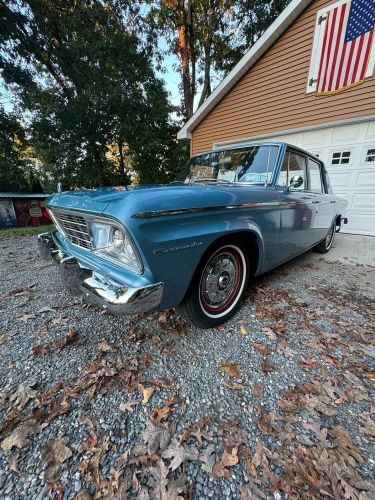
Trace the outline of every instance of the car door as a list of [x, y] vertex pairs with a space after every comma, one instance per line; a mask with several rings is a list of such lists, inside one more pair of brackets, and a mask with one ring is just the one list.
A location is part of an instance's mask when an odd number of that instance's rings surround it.
[[[280, 261], [286, 260], [305, 251], [312, 246], [316, 241], [316, 229], [318, 225], [320, 199], [318, 195], [309, 190], [309, 180], [307, 160], [307, 156], [299, 151], [288, 148], [286, 151], [277, 182], [277, 188], [280, 192], [281, 196], [280, 203], [280, 221], [279, 244], [278, 246]], [[298, 187], [290, 187], [291, 178], [295, 176], [301, 176], [303, 180], [302, 185]]]
[[331, 226], [334, 214], [334, 205], [336, 201], [334, 196], [328, 192], [328, 186], [325, 186], [323, 170], [323, 164], [317, 160], [308, 157], [309, 188], [310, 191], [315, 194], [318, 201], [319, 199], [318, 208], [319, 214], [316, 222], [316, 226], [314, 230], [315, 234], [315, 242], [318, 242], [325, 238]]

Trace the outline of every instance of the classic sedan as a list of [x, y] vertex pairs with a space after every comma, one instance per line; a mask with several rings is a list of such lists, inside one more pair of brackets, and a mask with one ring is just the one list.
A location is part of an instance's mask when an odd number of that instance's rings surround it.
[[259, 275], [312, 248], [323, 254], [330, 250], [336, 233], [347, 220], [345, 216], [346, 201], [334, 195], [325, 166], [320, 160], [307, 152], [285, 143], [258, 143], [210, 151], [191, 158], [177, 180], [169, 185], [140, 186], [72, 191], [55, 194], [47, 200], [46, 204], [57, 231], [38, 235], [41, 256], [51, 256], [59, 265], [64, 280], [71, 293], [84, 293], [87, 298], [113, 312], [128, 314], [176, 307], [188, 321], [201, 328], [213, 327], [227, 320], [239, 307], [250, 278]]

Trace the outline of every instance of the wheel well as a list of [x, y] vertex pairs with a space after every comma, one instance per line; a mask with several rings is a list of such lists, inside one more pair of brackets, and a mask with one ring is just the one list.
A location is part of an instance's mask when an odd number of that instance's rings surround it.
[[186, 296], [190, 290], [196, 276], [196, 275], [200, 268], [202, 262], [212, 249], [216, 246], [221, 243], [231, 243], [238, 242], [243, 243], [244, 249], [247, 253], [249, 257], [250, 267], [250, 275], [254, 274], [258, 268], [259, 260], [259, 248], [256, 235], [250, 231], [235, 231], [220, 237], [213, 241], [206, 250], [202, 256], [199, 262], [191, 280], [187, 289]]
[[337, 215], [335, 219], [335, 226], [336, 232], [340, 232], [341, 226], [342, 221], [340, 220], [342, 219], [341, 214], [339, 215]]

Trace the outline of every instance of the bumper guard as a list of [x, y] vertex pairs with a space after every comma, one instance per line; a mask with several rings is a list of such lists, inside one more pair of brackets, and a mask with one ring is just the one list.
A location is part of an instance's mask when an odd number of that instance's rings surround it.
[[119, 283], [87, 267], [81, 263], [73, 256], [67, 254], [58, 244], [51, 233], [43, 233], [38, 236], [39, 255], [44, 259], [51, 258], [59, 267], [64, 284], [72, 294], [83, 293], [88, 301], [101, 306], [112, 312], [122, 314], [134, 314], [151, 310], [157, 308], [162, 299], [164, 283], [153, 284], [140, 288], [136, 288], [126, 284]]

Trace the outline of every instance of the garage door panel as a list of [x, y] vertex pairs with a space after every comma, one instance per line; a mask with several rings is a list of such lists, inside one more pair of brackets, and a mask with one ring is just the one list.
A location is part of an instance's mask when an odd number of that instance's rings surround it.
[[[375, 187], [375, 170], [374, 172], [368, 171], [362, 171], [358, 173], [357, 178], [356, 186], [361, 187], [368, 187], [370, 186]], [[375, 193], [372, 195], [375, 196]]]
[[348, 224], [343, 226], [342, 231], [346, 233], [363, 234], [371, 235], [375, 236], [374, 217], [374, 213], [363, 213], [363, 211], [348, 211]]
[[[353, 196], [352, 207], [355, 209], [361, 209], [363, 208], [364, 210], [373, 209], [375, 210], [375, 198], [374, 194], [370, 193], [355, 193]], [[375, 224], [375, 219], [374, 221], [374, 226]]]
[[334, 190], [337, 188], [344, 187], [348, 186], [351, 179], [349, 178], [353, 177], [352, 172], [344, 172], [346, 173], [340, 172], [333, 172], [329, 171], [329, 177]]
[[366, 139], [369, 140], [375, 140], [375, 122], [370, 122], [368, 125], [366, 135]]
[[333, 128], [332, 137], [332, 144], [342, 144], [346, 145], [349, 143], [355, 142], [358, 138], [359, 133], [359, 129], [358, 125], [347, 125], [345, 126], [337, 127]]

